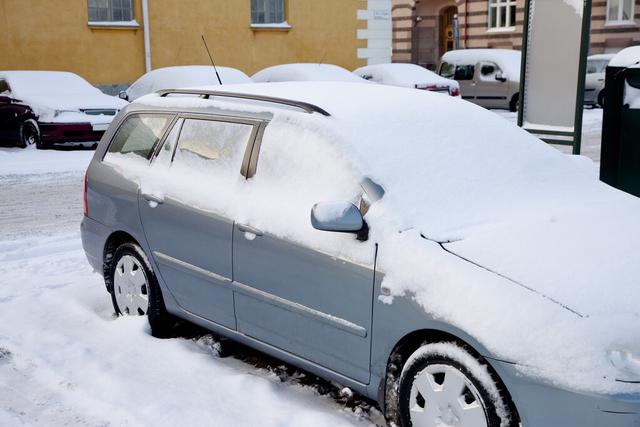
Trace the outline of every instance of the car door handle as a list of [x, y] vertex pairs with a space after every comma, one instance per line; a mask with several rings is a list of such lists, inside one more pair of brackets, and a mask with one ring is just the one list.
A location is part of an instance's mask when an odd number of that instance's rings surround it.
[[159, 196], [157, 196], [150, 194], [146, 193], [142, 193], [142, 197], [146, 200], [151, 203], [161, 204], [164, 202], [164, 198]]
[[260, 230], [256, 228], [243, 224], [237, 224], [237, 226], [238, 230], [243, 232], [252, 234], [256, 236], [262, 236], [263, 232]]

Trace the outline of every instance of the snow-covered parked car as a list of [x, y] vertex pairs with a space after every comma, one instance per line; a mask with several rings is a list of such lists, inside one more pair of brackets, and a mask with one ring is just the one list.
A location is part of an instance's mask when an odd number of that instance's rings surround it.
[[137, 80], [125, 91], [120, 92], [120, 98], [130, 101], [151, 93], [166, 89], [176, 89], [200, 86], [204, 86], [219, 85], [218, 75], [223, 84], [229, 84], [252, 83], [252, 79], [240, 70], [234, 68], [221, 66], [216, 67], [203, 65], [193, 65], [191, 66], [175, 66], [155, 69], [143, 75]]
[[475, 105], [430, 92], [381, 85], [322, 82], [299, 82], [204, 88], [192, 97], [151, 94], [128, 106], [102, 140], [88, 168], [85, 181], [85, 215], [81, 225], [83, 245], [89, 264], [103, 274], [116, 314], [147, 315], [154, 336], [170, 336], [178, 319], [186, 320], [253, 347], [377, 400], [389, 421], [401, 426], [528, 427], [634, 426], [640, 422], [640, 269], [639, 254], [640, 200], [601, 183], [570, 158], [498, 116]]
[[39, 148], [45, 148], [55, 143], [98, 142], [119, 110], [127, 104], [124, 100], [103, 93], [78, 75], [67, 72], [41, 71], [0, 71], [0, 136], [3, 140], [13, 142], [20, 146], [35, 145]]
[[444, 77], [456, 80], [459, 84], [462, 98], [486, 108], [502, 108], [517, 111], [519, 99], [519, 90], [521, 59], [521, 51], [503, 49], [464, 49], [447, 51], [441, 59], [439, 74]]
[[367, 83], [367, 81], [344, 68], [333, 64], [311, 63], [294, 63], [290, 64], [284, 64], [268, 67], [256, 73], [252, 76], [253, 81], [265, 83], [270, 82], [314, 81], [352, 82], [355, 83]]
[[607, 65], [616, 54], [598, 54], [587, 57], [587, 65], [584, 95], [584, 104], [603, 107], [604, 103], [605, 73]]
[[401, 63], [388, 63], [365, 66], [354, 70], [355, 74], [364, 79], [381, 84], [411, 88], [426, 90], [448, 94], [452, 96], [460, 96], [459, 84], [455, 80], [444, 78], [433, 72], [415, 64]]

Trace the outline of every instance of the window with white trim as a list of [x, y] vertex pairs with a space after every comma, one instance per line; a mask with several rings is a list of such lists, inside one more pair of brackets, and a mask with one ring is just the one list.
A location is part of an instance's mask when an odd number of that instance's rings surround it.
[[134, 16], [132, 0], [88, 0], [88, 18], [89, 22], [126, 22], [134, 20]]
[[607, 23], [632, 23], [634, 19], [634, 12], [635, 0], [607, 0]]
[[251, 24], [281, 24], [285, 22], [285, 0], [251, 0]]
[[516, 11], [516, 0], [489, 0], [489, 5], [488, 28], [491, 29], [510, 29], [515, 27]]

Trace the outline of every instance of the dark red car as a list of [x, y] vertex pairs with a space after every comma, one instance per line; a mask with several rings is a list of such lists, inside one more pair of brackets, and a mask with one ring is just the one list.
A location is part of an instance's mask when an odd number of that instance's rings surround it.
[[13, 143], [21, 147], [35, 145], [39, 148], [45, 148], [55, 143], [69, 143], [98, 142], [119, 110], [128, 103], [116, 97], [105, 94], [77, 75], [66, 72], [34, 71], [1, 71], [0, 76], [0, 141]]

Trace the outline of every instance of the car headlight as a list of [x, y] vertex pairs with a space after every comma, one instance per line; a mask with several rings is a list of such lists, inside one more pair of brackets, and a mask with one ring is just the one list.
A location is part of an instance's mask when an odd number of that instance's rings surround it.
[[629, 351], [613, 350], [608, 352], [608, 357], [612, 365], [620, 371], [625, 374], [632, 377], [633, 380], [640, 380], [640, 356]]

